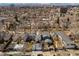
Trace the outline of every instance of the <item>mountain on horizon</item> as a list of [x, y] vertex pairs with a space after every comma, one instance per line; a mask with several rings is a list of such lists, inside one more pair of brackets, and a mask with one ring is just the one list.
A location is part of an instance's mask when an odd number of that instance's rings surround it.
[[79, 5], [78, 3], [0, 3], [0, 6], [11, 6], [12, 5], [16, 7], [19, 6], [19, 7], [28, 6], [69, 6], [67, 5], [75, 6]]

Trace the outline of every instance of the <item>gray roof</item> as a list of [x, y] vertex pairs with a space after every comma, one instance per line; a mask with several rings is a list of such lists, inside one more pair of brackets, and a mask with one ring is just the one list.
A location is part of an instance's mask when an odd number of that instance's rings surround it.
[[35, 39], [36, 35], [35, 33], [31, 33], [30, 36], [32, 39]]
[[0, 21], [8, 18], [6, 18], [6, 17], [0, 17]]
[[46, 39], [45, 42], [49, 43], [53, 43], [52, 42], [50, 39]]
[[29, 34], [27, 33], [25, 33], [23, 39], [24, 41], [28, 40]]
[[41, 50], [42, 49], [42, 45], [39, 43], [37, 43], [33, 45], [32, 50]]
[[19, 34], [14, 34], [16, 35], [12, 35], [14, 36], [12, 37], [15, 42], [20, 36]]
[[4, 38], [4, 40], [9, 40], [11, 36], [11, 34], [7, 33], [5, 33]]
[[70, 40], [70, 38], [62, 32], [60, 30], [59, 32], [55, 32], [62, 40], [63, 41], [67, 44], [73, 44], [72, 40]]
[[36, 35], [35, 40], [36, 41], [40, 41], [41, 39], [41, 35]]
[[50, 37], [50, 33], [48, 32], [43, 32], [42, 35], [43, 37], [47, 37], [46, 36]]
[[76, 45], [74, 43], [64, 32], [59, 31], [57, 32], [53, 32], [52, 36], [54, 37], [56, 35], [60, 38], [60, 42], [61, 40], [64, 44], [65, 48], [75, 48]]

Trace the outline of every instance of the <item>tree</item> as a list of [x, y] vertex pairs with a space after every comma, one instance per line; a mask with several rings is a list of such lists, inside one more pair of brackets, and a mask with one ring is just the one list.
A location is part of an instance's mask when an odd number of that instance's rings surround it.
[[16, 22], [20, 23], [19, 19], [18, 21], [18, 16], [16, 14], [15, 17], [14, 17]]
[[58, 16], [56, 23], [59, 25], [59, 18]]
[[69, 18], [68, 17], [64, 23], [64, 28], [67, 29], [69, 28], [69, 26], [71, 23]]

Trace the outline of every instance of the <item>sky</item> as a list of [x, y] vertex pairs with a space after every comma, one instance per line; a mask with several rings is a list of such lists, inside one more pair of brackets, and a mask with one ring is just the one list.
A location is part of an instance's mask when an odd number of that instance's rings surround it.
[[45, 5], [49, 5], [54, 6], [52, 5], [58, 6], [62, 6], [71, 5], [75, 5], [73, 6], [78, 5], [79, 5], [79, 3], [0, 3], [0, 6], [9, 6], [13, 4], [15, 6], [27, 6], [25, 5], [30, 6], [37, 6], [42, 5], [40, 6]]
[[79, 0], [0, 0], [0, 3], [79, 3]]
[[[59, 5], [63, 5], [64, 4], [64, 5], [67, 5], [68, 3], [72, 3], [72, 5], [78, 5], [79, 4], [79, 0], [0, 0], [0, 6], [4, 6], [9, 4], [2, 4], [2, 3], [42, 3], [42, 4], [47, 4], [47, 3], [63, 3], [63, 4], [59, 4]], [[64, 3], [67, 3], [67, 4]], [[56, 5], [57, 5], [57, 4]]]

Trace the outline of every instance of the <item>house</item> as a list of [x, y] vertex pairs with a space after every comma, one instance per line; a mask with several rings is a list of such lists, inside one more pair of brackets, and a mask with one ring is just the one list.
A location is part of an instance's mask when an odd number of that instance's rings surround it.
[[58, 35], [60, 41], [64, 43], [61, 43], [65, 45], [63, 46], [68, 49], [72, 49], [76, 47], [76, 46], [72, 40], [66, 35], [62, 32], [60, 30], [59, 32], [55, 32], [56, 35]]

